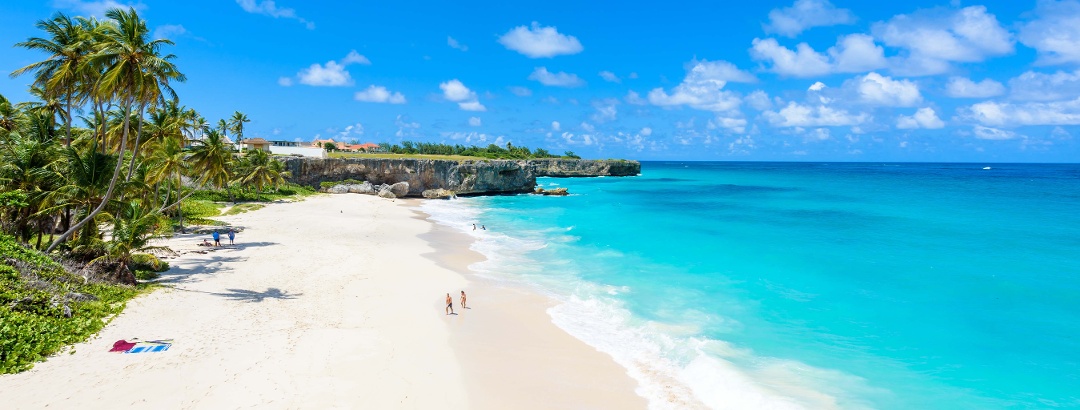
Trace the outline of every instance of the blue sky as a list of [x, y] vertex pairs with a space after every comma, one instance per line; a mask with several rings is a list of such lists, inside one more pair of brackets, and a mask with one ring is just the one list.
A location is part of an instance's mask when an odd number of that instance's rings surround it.
[[[252, 119], [245, 134], [269, 139], [309, 141], [316, 137], [371, 142], [429, 141], [481, 145], [511, 143], [598, 158], [725, 160], [861, 161], [1077, 162], [1080, 144], [1080, 1], [938, 1], [870, 2], [835, 0], [664, 3], [549, 1], [522, 6], [514, 2], [395, 1], [371, 4], [290, 0], [142, 1], [16, 0], [0, 4], [0, 43], [11, 45], [39, 33], [33, 23], [57, 13], [100, 16], [108, 6], [134, 5], [158, 35], [176, 41], [170, 49], [189, 81], [175, 86], [183, 101], [213, 123], [239, 109]], [[44, 57], [12, 46], [0, 52], [0, 71], [7, 73]], [[26, 100], [29, 77], [2, 78], [0, 93], [15, 101]]]

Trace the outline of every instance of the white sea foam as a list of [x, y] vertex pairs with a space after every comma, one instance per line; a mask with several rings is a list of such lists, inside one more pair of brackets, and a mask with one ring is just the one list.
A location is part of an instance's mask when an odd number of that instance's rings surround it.
[[472, 224], [484, 217], [485, 210], [465, 199], [446, 201], [425, 201], [421, 209], [430, 215], [432, 221], [457, 229], [476, 238], [471, 248], [487, 258], [469, 268], [486, 277], [527, 284], [560, 302], [548, 310], [554, 324], [580, 340], [613, 357], [639, 384], [636, 392], [647, 399], [651, 409], [680, 409], [704, 406], [716, 409], [794, 409], [871, 408], [869, 404], [853, 399], [849, 393], [854, 390], [870, 391], [863, 380], [839, 372], [817, 368], [795, 361], [755, 356], [751, 350], [733, 346], [726, 342], [699, 337], [702, 323], [722, 323], [730, 320], [699, 312], [681, 312], [679, 323], [663, 323], [643, 320], [634, 316], [617, 296], [633, 292], [630, 287], [598, 284], [581, 280], [569, 269], [564, 269], [565, 261], [544, 259], [546, 270], [530, 258], [530, 254], [547, 246], [548, 241], [555, 243], [576, 239], [568, 234], [569, 228], [554, 228], [533, 232], [515, 232], [513, 237], [497, 231], [472, 230]]

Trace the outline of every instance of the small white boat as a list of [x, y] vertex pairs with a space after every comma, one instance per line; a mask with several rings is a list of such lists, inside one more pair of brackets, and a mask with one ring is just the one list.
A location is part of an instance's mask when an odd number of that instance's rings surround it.
[[991, 170], [992, 168], [988, 166], [981, 168], [984, 170]]

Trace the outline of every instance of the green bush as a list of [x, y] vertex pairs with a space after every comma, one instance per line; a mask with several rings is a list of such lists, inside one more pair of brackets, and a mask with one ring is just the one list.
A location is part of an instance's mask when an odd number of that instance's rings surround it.
[[0, 253], [6, 257], [0, 260], [0, 374], [28, 370], [36, 362], [58, 352], [66, 346], [83, 341], [104, 327], [108, 319], [121, 312], [128, 300], [138, 294], [139, 288], [95, 283], [84, 283], [83, 278], [66, 272], [59, 264], [47, 256], [18, 244], [12, 236], [0, 234]]
[[162, 272], [167, 271], [170, 267], [168, 263], [161, 260], [154, 255], [150, 254], [143, 253], [139, 254], [131, 254], [131, 263], [129, 263], [129, 269], [134, 270], [146, 270], [154, 272]]

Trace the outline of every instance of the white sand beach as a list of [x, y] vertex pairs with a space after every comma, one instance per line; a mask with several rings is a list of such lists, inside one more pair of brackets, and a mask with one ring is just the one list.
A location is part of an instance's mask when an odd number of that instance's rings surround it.
[[[139, 297], [94, 338], [23, 373], [0, 376], [0, 402], [6, 408], [318, 408], [417, 409], [644, 408], [647, 402], [633, 392], [637, 384], [608, 356], [575, 339], [553, 325], [545, 312], [551, 302], [535, 294], [469, 279], [466, 266], [480, 256], [468, 250], [468, 237], [425, 221], [408, 200], [390, 201], [367, 195], [319, 195], [297, 203], [274, 204], [260, 210], [220, 219], [245, 229], [237, 237], [237, 245], [202, 254], [190, 253], [169, 261], [173, 268], [160, 279], [167, 287]], [[135, 354], [108, 353], [115, 340], [173, 339], [167, 352]], [[192, 251], [204, 236], [180, 235], [166, 242], [171, 246]], [[457, 315], [445, 316], [443, 300], [448, 292], [454, 297]], [[468, 293], [470, 309], [460, 309], [457, 296], [462, 289]]]

